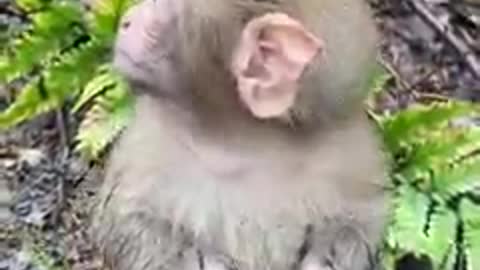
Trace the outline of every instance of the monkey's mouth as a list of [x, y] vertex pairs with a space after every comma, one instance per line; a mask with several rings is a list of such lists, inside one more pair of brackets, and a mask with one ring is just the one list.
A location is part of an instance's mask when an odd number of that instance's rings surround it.
[[146, 66], [139, 61], [135, 60], [135, 58], [130, 55], [127, 51], [120, 49], [118, 49], [115, 56], [113, 60], [113, 65], [115, 69], [125, 76], [129, 77], [137, 75], [143, 73], [146, 67]]
[[139, 61], [135, 61], [134, 57], [133, 57], [126, 51], [120, 48], [118, 48], [115, 53], [115, 55], [113, 61], [113, 65], [118, 68], [121, 67], [123, 67], [129, 65], [140, 66], [140, 65]]
[[[124, 67], [128, 67], [132, 66], [136, 69], [145, 70], [145, 69], [152, 70], [152, 68], [149, 68], [149, 65], [146, 65], [144, 59], [140, 57], [136, 57], [131, 55], [127, 50], [121, 48], [117, 48], [115, 54], [113, 61], [113, 63], [114, 67], [122, 69]], [[165, 53], [157, 56], [156, 59], [148, 59], [151, 61], [155, 63], [156, 65], [159, 62], [168, 58], [168, 54]]]
[[163, 55], [159, 56], [157, 60], [148, 60], [154, 64], [146, 64], [144, 60], [142, 63], [142, 58], [138, 59], [135, 55], [131, 55], [128, 51], [121, 48], [117, 48], [113, 61], [113, 67], [120, 75], [124, 77], [131, 87], [141, 89], [147, 89], [155, 86], [150, 84], [156, 83], [151, 79], [160, 77], [158, 71], [155, 67], [159, 62], [164, 60], [167, 56]]

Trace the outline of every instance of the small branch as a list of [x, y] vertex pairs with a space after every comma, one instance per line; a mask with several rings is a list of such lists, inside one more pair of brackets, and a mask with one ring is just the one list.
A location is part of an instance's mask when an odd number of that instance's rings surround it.
[[409, 82], [405, 81], [395, 67], [387, 61], [382, 57], [380, 57], [378, 61], [394, 78], [399, 85], [402, 90], [405, 91], [411, 89], [411, 86]]
[[457, 37], [449, 27], [444, 23], [438, 20], [430, 11], [427, 7], [423, 0], [409, 0], [410, 4], [414, 9], [417, 14], [446, 40], [457, 52], [461, 57], [464, 57], [465, 61], [473, 76], [480, 79], [480, 63], [476, 57], [475, 53], [470, 48], [464, 41]]

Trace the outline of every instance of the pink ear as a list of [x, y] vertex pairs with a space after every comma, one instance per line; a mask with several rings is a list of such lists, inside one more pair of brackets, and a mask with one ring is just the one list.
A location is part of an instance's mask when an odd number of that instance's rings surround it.
[[289, 109], [294, 103], [298, 89], [298, 81], [306, 67], [323, 48], [322, 42], [305, 28], [301, 23], [282, 13], [271, 13], [250, 21], [243, 30], [241, 39], [234, 53], [232, 71], [237, 80], [239, 95], [242, 101], [256, 117], [263, 118], [278, 117]]

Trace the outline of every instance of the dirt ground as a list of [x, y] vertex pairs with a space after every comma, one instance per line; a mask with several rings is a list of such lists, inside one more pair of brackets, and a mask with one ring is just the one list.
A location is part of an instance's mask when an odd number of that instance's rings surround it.
[[[101, 262], [88, 238], [88, 212], [94, 200], [95, 192], [101, 180], [101, 165], [86, 164], [72, 152], [72, 135], [78, 120], [62, 111], [46, 114], [15, 129], [0, 134], [0, 242], [0, 270], [53, 269], [64, 269], [87, 270], [102, 269]], [[480, 100], [480, 1], [443, 0], [370, 0], [382, 38], [380, 46], [379, 60], [393, 76], [387, 88], [378, 101], [378, 109], [394, 111], [405, 108], [416, 102], [427, 102], [449, 98]], [[0, 24], [13, 23], [15, 16], [6, 12], [9, 1], [0, 0]], [[0, 110], [8, 106], [10, 100], [0, 94]], [[398, 269], [429, 269], [406, 264]]]

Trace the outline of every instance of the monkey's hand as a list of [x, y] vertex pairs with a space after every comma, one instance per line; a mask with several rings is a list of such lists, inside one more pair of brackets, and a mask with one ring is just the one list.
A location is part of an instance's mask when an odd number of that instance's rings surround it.
[[335, 228], [330, 227], [320, 231], [314, 231], [310, 244], [310, 248], [301, 264], [301, 270], [373, 270], [377, 267], [375, 262], [374, 247], [362, 233], [354, 226], [347, 225]]

